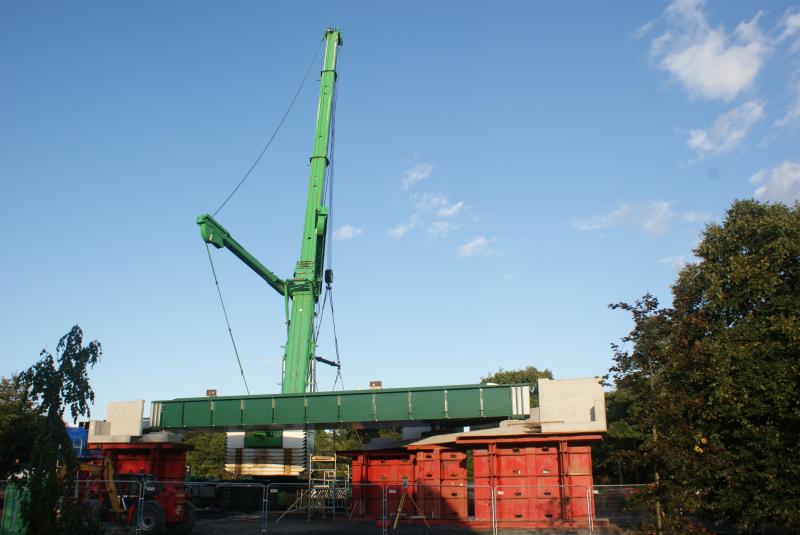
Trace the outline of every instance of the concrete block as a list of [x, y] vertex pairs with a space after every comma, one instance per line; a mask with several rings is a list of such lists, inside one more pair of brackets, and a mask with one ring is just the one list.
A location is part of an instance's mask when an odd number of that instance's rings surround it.
[[118, 435], [141, 436], [143, 427], [142, 425], [144, 406], [144, 400], [133, 400], [135, 401], [115, 402], [108, 402], [107, 419], [111, 424], [111, 434]]
[[544, 379], [538, 379], [539, 403], [539, 416], [542, 433], [579, 432], [606, 432], [606, 414], [604, 393], [598, 378], [556, 380]]
[[240, 449], [244, 448], [245, 432], [227, 432], [226, 448], [236, 449]]

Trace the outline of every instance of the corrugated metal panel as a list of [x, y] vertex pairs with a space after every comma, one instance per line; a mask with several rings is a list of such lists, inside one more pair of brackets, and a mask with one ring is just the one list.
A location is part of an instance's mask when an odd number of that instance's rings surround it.
[[187, 398], [152, 402], [151, 427], [165, 429], [204, 429], [219, 428], [231, 430], [299, 429], [309, 426], [324, 427], [344, 423], [381, 423], [392, 424], [408, 422], [450, 420], [471, 423], [509, 418], [526, 418], [529, 413], [529, 385], [456, 385], [449, 386], [361, 391], [329, 392], [200, 398]]

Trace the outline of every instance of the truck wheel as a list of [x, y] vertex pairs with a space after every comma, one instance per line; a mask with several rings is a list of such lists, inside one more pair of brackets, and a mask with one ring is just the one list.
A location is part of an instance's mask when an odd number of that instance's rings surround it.
[[197, 518], [197, 511], [193, 504], [189, 502], [184, 502], [184, 508], [183, 519], [179, 522], [167, 525], [170, 533], [177, 535], [185, 535], [190, 533], [196, 524]]
[[141, 519], [139, 525], [139, 527], [142, 533], [155, 534], [161, 534], [164, 532], [165, 524], [165, 513], [163, 507], [158, 502], [148, 501], [143, 506]]

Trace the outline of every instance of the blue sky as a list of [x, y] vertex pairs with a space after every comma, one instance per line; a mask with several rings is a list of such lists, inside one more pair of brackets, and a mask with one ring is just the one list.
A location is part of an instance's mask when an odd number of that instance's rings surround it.
[[[271, 3], [263, 2], [3, 3], [0, 10], [0, 169], [6, 229], [0, 264], [0, 375], [25, 369], [75, 323], [103, 344], [104, 360], [90, 373], [97, 396], [95, 416], [104, 416], [106, 401], [202, 395], [208, 387], [230, 395], [244, 392], [194, 217], [215, 209], [249, 167], [285, 110], [327, 25], [343, 28], [336, 138], [333, 265], [336, 275], [335, 304], [345, 387], [359, 388], [376, 378], [393, 387], [474, 382], [491, 371], [535, 365], [563, 378], [604, 374], [610, 364], [609, 344], [630, 329], [628, 318], [606, 306], [650, 291], [669, 302], [669, 285], [691, 253], [705, 222], [719, 220], [734, 198], [792, 202], [800, 193], [800, 8], [784, 2], [550, 2]], [[261, 261], [282, 276], [290, 275], [298, 255], [317, 94], [317, 78], [312, 75], [269, 152], [218, 218]], [[213, 253], [251, 391], [278, 392], [284, 331], [282, 303], [272, 290], [226, 251]], [[330, 323], [321, 336], [320, 355], [333, 357]], [[320, 370], [320, 389], [333, 386], [331, 370]]]

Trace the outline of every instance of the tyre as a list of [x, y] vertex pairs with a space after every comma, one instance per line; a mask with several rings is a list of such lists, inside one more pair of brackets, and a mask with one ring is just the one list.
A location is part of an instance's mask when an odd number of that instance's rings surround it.
[[193, 504], [189, 502], [184, 502], [184, 512], [182, 521], [168, 525], [168, 528], [171, 534], [180, 535], [189, 534], [194, 527], [197, 520], [197, 512]]
[[163, 507], [157, 502], [153, 501], [149, 501], [144, 504], [141, 515], [141, 519], [139, 523], [139, 527], [142, 533], [153, 534], [160, 534], [164, 533], [165, 525], [165, 515]]

